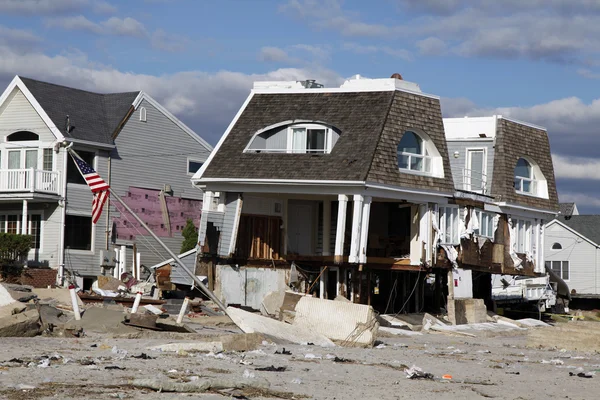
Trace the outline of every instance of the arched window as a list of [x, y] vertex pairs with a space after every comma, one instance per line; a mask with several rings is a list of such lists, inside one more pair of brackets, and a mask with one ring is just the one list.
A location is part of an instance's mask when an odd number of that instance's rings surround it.
[[320, 121], [297, 121], [286, 121], [269, 126], [256, 132], [251, 139], [244, 152], [259, 153], [276, 153], [327, 154], [331, 152], [339, 137], [341, 132], [337, 128]]
[[516, 191], [521, 193], [532, 194], [537, 194], [537, 183], [535, 179], [534, 169], [531, 163], [524, 158], [520, 158], [518, 161], [514, 170], [514, 186]]
[[402, 170], [430, 173], [431, 171], [431, 158], [422, 138], [414, 132], [410, 131], [406, 131], [402, 137], [397, 149], [398, 161], [398, 167]]
[[147, 121], [147, 111], [145, 107], [141, 107], [140, 110], [140, 121], [145, 122]]
[[556, 242], [556, 243], [553, 244], [552, 247], [553, 250], [560, 250], [562, 249], [562, 245], [561, 244]]
[[8, 136], [7, 139], [8, 142], [23, 141], [35, 141], [39, 140], [39, 136], [36, 134], [32, 132], [28, 131], [20, 131], [13, 133]]

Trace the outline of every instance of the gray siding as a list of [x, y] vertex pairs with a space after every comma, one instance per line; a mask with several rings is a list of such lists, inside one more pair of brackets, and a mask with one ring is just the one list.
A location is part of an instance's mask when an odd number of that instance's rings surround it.
[[[96, 224], [92, 226], [92, 239], [91, 250], [69, 250], [65, 248], [65, 268], [69, 271], [73, 271], [78, 273], [83, 276], [95, 276], [101, 274], [100, 261], [100, 251], [106, 248], [106, 233], [107, 229], [106, 220], [106, 207], [102, 215]], [[81, 184], [73, 184], [69, 183], [67, 186], [67, 205], [66, 211], [67, 215], [91, 216], [91, 208], [93, 196], [88, 186]], [[102, 150], [97, 150], [95, 160], [95, 170], [103, 177], [108, 176], [108, 163], [107, 152]], [[90, 151], [94, 151], [89, 148], [81, 148], [81, 150]], [[77, 146], [73, 150], [78, 151]]]
[[[193, 174], [188, 174], [188, 159], [203, 162], [208, 158], [210, 150], [193, 138], [148, 102], [143, 101], [138, 108], [131, 116], [115, 140], [116, 148], [111, 154], [111, 187], [121, 196], [125, 196], [130, 187], [160, 190], [167, 184], [174, 190], [173, 196], [202, 201], [202, 192], [192, 186], [190, 179]], [[136, 240], [139, 250], [142, 254], [142, 264], [153, 265], [167, 258], [167, 253], [149, 236], [138, 235]], [[178, 254], [183, 239], [180, 232], [173, 231], [173, 237], [160, 237], [174, 253]], [[140, 121], [140, 107], [146, 108], [146, 122]], [[111, 218], [119, 218], [119, 213], [111, 206]], [[198, 215], [190, 217], [197, 221]]]
[[[492, 140], [482, 141], [475, 140], [471, 141], [456, 141], [448, 140], [447, 142], [449, 158], [455, 187], [457, 189], [463, 189], [463, 172], [466, 167], [467, 161], [467, 149], [472, 148], [486, 148], [486, 173], [487, 177], [486, 192], [489, 194], [491, 190], [491, 184], [493, 177], [494, 144]], [[458, 159], [453, 156], [457, 150], [459, 154]]]
[[225, 203], [226, 209], [223, 217], [223, 221], [219, 244], [218, 251], [219, 256], [224, 257], [229, 257], [229, 249], [233, 236], [233, 231], [238, 202], [238, 193], [226, 193]]
[[[180, 267], [178, 263], [174, 262], [171, 257], [168, 262], [172, 266], [170, 278], [172, 283], [176, 284], [192, 286], [194, 283], [193, 279]], [[196, 251], [195, 251], [185, 256], [179, 258], [183, 263], [190, 271], [195, 272], [196, 264], [196, 259], [197, 255]]]
[[[586, 294], [600, 294], [600, 289], [598, 271], [599, 268], [598, 263], [599, 259], [598, 249], [593, 245], [579, 236], [574, 234], [558, 224], [554, 224], [545, 228], [544, 249], [545, 261], [569, 261], [570, 265], [570, 279], [566, 281], [570, 290], [575, 289], [577, 293]], [[552, 250], [553, 243], [559, 243], [563, 249], [557, 250]]]

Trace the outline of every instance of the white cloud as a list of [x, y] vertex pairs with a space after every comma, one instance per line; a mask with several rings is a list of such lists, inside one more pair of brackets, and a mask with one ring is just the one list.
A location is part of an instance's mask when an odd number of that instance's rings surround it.
[[0, 0], [0, 13], [19, 15], [48, 15], [75, 12], [82, 9], [89, 4], [88, 0]]
[[107, 1], [98, 0], [93, 3], [93, 11], [98, 14], [114, 14], [118, 11], [116, 6], [106, 2]]
[[447, 48], [446, 43], [442, 40], [438, 38], [434, 37], [430, 37], [416, 42], [417, 47], [419, 50], [420, 54], [425, 55], [440, 55], [446, 52]]
[[116, 17], [112, 17], [107, 20], [101, 23], [105, 28], [107, 32], [121, 36], [143, 37], [147, 36], [147, 32], [143, 24], [136, 20], [130, 17], [123, 18], [123, 19]]
[[355, 43], [344, 43], [343, 48], [346, 50], [351, 51], [357, 54], [373, 54], [380, 53], [407, 61], [412, 61], [413, 59], [412, 54], [408, 51], [404, 49], [398, 48], [394, 48], [387, 46], [362, 45]]
[[301, 44], [297, 44], [290, 47], [295, 50], [299, 50], [310, 54], [316, 59], [322, 61], [329, 59], [330, 55], [330, 50], [329, 46], [317, 45]]
[[24, 46], [29, 47], [36, 45], [41, 42], [42, 39], [31, 32], [26, 30], [6, 28], [0, 24], [0, 44], [15, 49], [20, 48]]
[[101, 22], [94, 22], [82, 15], [76, 16], [68, 16], [47, 18], [45, 21], [47, 27], [55, 27], [67, 30], [80, 31], [85, 31], [96, 34], [103, 35], [126, 36], [141, 38], [148, 36], [148, 32], [142, 23], [130, 17], [123, 18], [113, 17]]
[[555, 170], [555, 176], [558, 178], [580, 179], [595, 180], [600, 180], [600, 158], [592, 158], [570, 157], [562, 156], [554, 153], [553, 158], [553, 162]]
[[286, 51], [277, 47], [267, 46], [261, 48], [258, 56], [259, 60], [264, 62], [287, 63], [291, 63], [297, 60], [292, 59]]
[[85, 31], [97, 34], [105, 34], [107, 31], [99, 24], [91, 21], [82, 15], [77, 16], [61, 17], [48, 18], [46, 21], [46, 26], [51, 27], [56, 27], [61, 28], [66, 30], [81, 31]]
[[588, 195], [583, 193], [562, 192], [558, 194], [560, 202], [575, 202], [581, 211], [582, 206], [587, 207], [594, 209], [600, 209], [600, 197]]
[[138, 74], [96, 65], [88, 61], [84, 54], [50, 56], [40, 53], [19, 54], [7, 47], [0, 46], [0, 82], [8, 83], [15, 74], [97, 92], [116, 92], [142, 90], [146, 91], [208, 141], [212, 143], [216, 142], [247, 96], [254, 81], [265, 80], [299, 80], [314, 79], [328, 86], [336, 86], [342, 83], [343, 79], [333, 71], [317, 67], [295, 68], [282, 68], [259, 74], [248, 74], [230, 71], [222, 71], [211, 73], [200, 71], [192, 71], [161, 75]]

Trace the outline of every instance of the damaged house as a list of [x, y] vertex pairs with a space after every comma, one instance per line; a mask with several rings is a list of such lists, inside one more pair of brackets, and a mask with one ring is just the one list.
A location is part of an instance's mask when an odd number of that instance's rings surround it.
[[440, 249], [438, 261], [455, 263], [451, 286], [455, 298], [483, 298], [490, 308], [491, 283], [490, 274], [537, 276], [545, 274], [544, 257], [544, 225], [555, 216], [558, 210], [558, 201], [548, 136], [545, 128], [499, 116], [470, 118], [444, 118], [445, 132], [456, 192], [452, 203], [440, 209]]
[[[350, 79], [338, 88], [324, 88], [314, 82], [258, 82], [203, 167], [191, 178], [194, 185], [205, 192], [199, 234], [203, 272], [218, 295], [229, 303], [258, 308], [266, 293], [295, 286], [298, 291], [329, 299], [343, 297], [357, 303], [370, 304], [380, 312], [418, 312], [428, 308], [445, 307], [446, 278], [453, 266], [487, 273], [520, 269], [532, 274], [539, 272], [536, 260], [542, 221], [557, 201], [546, 131], [493, 116], [486, 132], [489, 162], [471, 154], [468, 166], [463, 163], [470, 135], [458, 136], [462, 129], [455, 123], [457, 134], [448, 136], [444, 128], [453, 121], [443, 120], [438, 97], [422, 93], [417, 84], [404, 81], [396, 74], [390, 79]], [[466, 187], [462, 169], [477, 170], [477, 161], [487, 165], [485, 187], [471, 179]], [[525, 147], [509, 139], [517, 133], [533, 144], [531, 152], [517, 153]], [[524, 244], [512, 246], [511, 231], [521, 232]], [[482, 148], [481, 131], [472, 140]], [[488, 244], [478, 239], [482, 232], [489, 236]], [[546, 140], [545, 150], [537, 141]], [[485, 231], [474, 231], [484, 224]], [[521, 167], [521, 158], [529, 163]], [[518, 192], [512, 185], [518, 181]]]

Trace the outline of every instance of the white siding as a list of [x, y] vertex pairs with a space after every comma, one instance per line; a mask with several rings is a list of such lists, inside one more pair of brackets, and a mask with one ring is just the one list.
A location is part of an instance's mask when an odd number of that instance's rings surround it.
[[[598, 251], [596, 247], [587, 241], [557, 224], [553, 224], [545, 229], [544, 248], [545, 261], [570, 261], [570, 279], [566, 281], [570, 290], [575, 289], [577, 293], [584, 294], [600, 294], [598, 279]], [[553, 243], [559, 243], [563, 249], [557, 250], [552, 250]]]
[[5, 142], [3, 137], [17, 131], [25, 130], [33, 132], [39, 135], [42, 142], [51, 142], [56, 139], [48, 127], [34, 108], [19, 89], [15, 89], [9, 96], [0, 111], [0, 142]]

